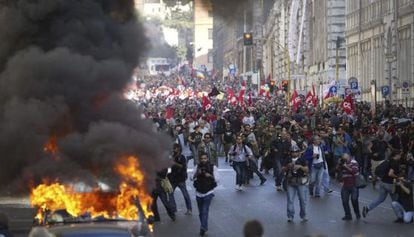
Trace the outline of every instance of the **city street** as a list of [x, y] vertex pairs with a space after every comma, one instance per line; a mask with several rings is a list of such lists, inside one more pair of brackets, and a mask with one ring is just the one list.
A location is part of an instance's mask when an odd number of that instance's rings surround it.
[[[235, 236], [241, 236], [244, 223], [249, 220], [254, 219], [261, 221], [265, 229], [265, 236], [305, 236], [322, 234], [326, 236], [352, 236], [356, 235], [369, 236], [413, 236], [413, 224], [394, 224], [393, 222], [396, 218], [390, 206], [390, 199], [371, 212], [366, 219], [356, 220], [345, 222], [341, 220], [344, 214], [341, 203], [339, 188], [337, 184], [332, 185], [334, 192], [319, 199], [311, 198], [308, 203], [308, 223], [302, 223], [297, 214], [293, 223], [288, 223], [286, 215], [286, 196], [284, 192], [276, 192], [271, 174], [267, 175], [268, 180], [263, 186], [259, 186], [259, 181], [257, 177], [242, 192], [234, 191], [234, 172], [232, 168], [221, 160], [219, 170], [220, 182], [216, 190], [210, 211], [208, 236], [212, 237]], [[158, 203], [161, 216], [161, 222], [155, 224], [154, 236], [198, 236], [199, 224], [194, 192], [189, 180], [187, 187], [192, 198], [193, 216], [184, 216], [185, 208], [184, 201], [179, 190], [176, 190], [175, 196], [178, 208], [176, 221], [172, 222], [168, 217], [164, 208], [160, 202]], [[6, 211], [12, 218], [11, 223], [12, 229], [18, 229], [20, 236], [27, 236], [28, 227], [32, 221], [28, 218], [31, 212], [26, 202], [19, 199], [14, 201], [8, 200], [5, 206], [5, 199], [1, 199], [0, 211]], [[362, 190], [360, 197], [360, 204], [361, 208], [376, 197], [376, 192], [370, 186]], [[295, 202], [295, 212], [299, 211], [298, 202]]]
[[[369, 214], [366, 219], [356, 220], [347, 222], [340, 220], [344, 215], [340, 195], [340, 188], [337, 184], [332, 185], [334, 192], [319, 199], [311, 198], [308, 203], [308, 223], [302, 223], [298, 215], [299, 209], [298, 200], [295, 204], [296, 215], [293, 223], [288, 223], [286, 215], [286, 193], [276, 191], [271, 175], [267, 175], [268, 180], [263, 186], [259, 186], [259, 180], [256, 176], [251, 185], [240, 192], [234, 190], [235, 173], [227, 164], [221, 163], [219, 168], [220, 182], [215, 194], [210, 210], [208, 236], [214, 237], [231, 236], [241, 236], [244, 223], [249, 220], [254, 219], [261, 221], [265, 229], [265, 236], [304, 236], [322, 234], [326, 236], [352, 236], [356, 235], [369, 236], [413, 236], [414, 232], [413, 225], [397, 224], [392, 223], [396, 218], [391, 208], [389, 199]], [[168, 217], [163, 206], [159, 202], [159, 208], [161, 212], [161, 223], [155, 224], [155, 236], [197, 236], [199, 227], [198, 214], [196, 207], [194, 191], [190, 183], [187, 183], [193, 203], [193, 216], [184, 216], [185, 206], [180, 190], [176, 190], [175, 196], [178, 207], [177, 218], [176, 222], [172, 222]], [[369, 186], [361, 191], [360, 198], [360, 208], [375, 198], [377, 193]]]

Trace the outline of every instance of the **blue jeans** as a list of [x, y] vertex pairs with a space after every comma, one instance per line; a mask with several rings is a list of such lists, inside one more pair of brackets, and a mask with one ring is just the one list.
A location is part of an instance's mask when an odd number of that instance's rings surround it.
[[349, 200], [351, 197], [351, 201], [354, 211], [355, 215], [358, 219], [360, 217], [360, 213], [358, 200], [359, 196], [359, 190], [355, 186], [351, 187], [345, 187], [343, 186], [341, 190], [341, 195], [342, 203], [346, 217], [352, 217], [352, 216], [349, 204]]
[[201, 225], [200, 229], [202, 229], [206, 231], [208, 230], [208, 218], [209, 208], [212, 200], [214, 196], [213, 192], [212, 194], [208, 195], [204, 197], [196, 197], [197, 204], [199, 213], [199, 217]]
[[283, 177], [284, 175], [282, 171], [282, 163], [281, 159], [276, 159], [274, 163], [273, 169], [275, 180], [275, 184], [276, 186], [280, 186], [282, 183]]
[[236, 172], [236, 185], [243, 185], [245, 183], [246, 179], [247, 169], [247, 165], [245, 161], [243, 162], [233, 162], [233, 167]]
[[409, 180], [413, 180], [414, 178], [414, 167], [410, 165], [406, 168], [408, 169], [407, 175], [407, 179]]
[[329, 171], [327, 165], [326, 166], [327, 168], [323, 170], [322, 179], [321, 183], [324, 189], [325, 193], [327, 193], [330, 189], [330, 180]]
[[168, 214], [170, 218], [175, 218], [175, 212], [173, 207], [171, 203], [171, 198], [173, 195], [168, 194], [163, 191], [164, 190], [159, 189], [155, 189], [152, 193], [153, 203], [152, 201], [151, 209], [154, 214], [154, 219], [159, 221], [160, 219], [159, 211], [158, 210], [157, 200], [159, 197], [161, 201], [167, 211], [167, 215]]
[[389, 194], [393, 202], [396, 198], [396, 195], [392, 193], [393, 189], [393, 184], [390, 184], [381, 182], [379, 191], [380, 193], [376, 200], [375, 200], [371, 203], [368, 205], [368, 209], [371, 210], [375, 208], [383, 202], [384, 202], [388, 195]]
[[391, 204], [394, 211], [397, 217], [398, 218], [403, 219], [405, 223], [410, 223], [414, 216], [414, 212], [412, 211], [405, 211], [401, 204], [399, 202], [393, 201]]
[[320, 196], [320, 191], [323, 175], [323, 174], [325, 171], [326, 170], [322, 167], [318, 169], [316, 169], [313, 165], [311, 172], [311, 178], [309, 188], [310, 194], [313, 195], [313, 192], [316, 196]]
[[293, 218], [295, 213], [294, 208], [294, 200], [296, 196], [297, 193], [298, 195], [300, 206], [300, 217], [302, 218], [306, 218], [306, 213], [307, 193], [307, 186], [305, 185], [291, 186], [293, 185], [287, 185], [287, 214], [288, 218]]
[[[186, 187], [186, 183], [184, 182], [183, 182], [176, 184], [172, 184], [174, 192], [177, 187], [181, 190], [181, 191], [183, 195], [185, 202], [187, 210], [192, 210], [191, 201], [191, 200]], [[175, 195], [171, 195], [171, 203], [173, 210], [176, 210], [176, 202], [174, 196]]]

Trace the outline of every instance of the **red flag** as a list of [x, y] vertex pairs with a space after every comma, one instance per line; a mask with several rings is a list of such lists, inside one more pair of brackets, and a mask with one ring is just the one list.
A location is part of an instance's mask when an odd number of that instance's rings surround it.
[[264, 96], [266, 94], [265, 87], [265, 81], [262, 81], [260, 86], [259, 95], [260, 96]]
[[242, 86], [239, 92], [239, 96], [238, 99], [240, 106], [242, 106], [243, 108], [244, 104], [244, 100], [243, 98], [245, 93], [246, 87], [246, 82], [244, 81], [242, 81]]
[[244, 98], [243, 97], [244, 93], [240, 93], [238, 99], [239, 105], [242, 107], [244, 107]]
[[341, 105], [342, 109], [349, 115], [353, 113], [354, 108], [353, 101], [351, 95], [348, 95], [344, 100]]
[[169, 120], [167, 119], [169, 119], [173, 118], [175, 110], [174, 112], [174, 109], [172, 107], [168, 107], [166, 108], [165, 119]]
[[296, 111], [299, 106], [301, 102], [301, 98], [298, 95], [297, 91], [295, 89], [292, 95], [290, 104], [292, 108], [292, 111]]
[[227, 91], [227, 95], [228, 103], [233, 104], [231, 105], [235, 105], [237, 103], [237, 99], [234, 92], [231, 88], [228, 88]]
[[241, 86], [241, 90], [246, 90], [246, 82], [243, 80], [241, 84], [242, 88]]
[[203, 104], [202, 102], [203, 110], [205, 111], [209, 110], [212, 106], [210, 100], [207, 98], [209, 97], [203, 96], [203, 102], [202, 100]]
[[309, 91], [306, 97], [305, 102], [305, 103], [309, 105], [310, 104], [314, 105], [312, 106], [317, 106], [317, 100], [315, 96]]

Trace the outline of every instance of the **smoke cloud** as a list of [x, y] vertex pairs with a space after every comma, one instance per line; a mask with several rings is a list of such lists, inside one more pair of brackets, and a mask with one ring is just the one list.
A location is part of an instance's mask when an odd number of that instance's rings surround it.
[[[136, 20], [134, 0], [0, 0], [0, 160], [0, 185], [4, 190], [8, 186], [25, 184], [29, 181], [36, 185], [43, 178], [67, 180], [91, 181], [98, 177], [109, 177], [112, 181], [117, 179], [113, 166], [121, 156], [134, 155], [138, 157], [143, 170], [147, 177], [147, 187], [149, 191], [154, 184], [156, 171], [168, 165], [167, 153], [170, 148], [170, 141], [165, 135], [154, 132], [152, 123], [141, 119], [141, 112], [137, 105], [123, 99], [122, 92], [147, 45], [141, 24]], [[60, 150], [55, 159], [42, 148], [51, 138], [55, 138]]]

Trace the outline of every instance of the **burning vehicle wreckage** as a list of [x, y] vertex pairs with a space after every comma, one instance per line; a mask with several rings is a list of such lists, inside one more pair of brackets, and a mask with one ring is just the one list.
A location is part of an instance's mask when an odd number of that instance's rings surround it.
[[0, 190], [14, 190], [18, 194], [29, 193], [32, 206], [38, 209], [35, 219], [37, 224], [46, 225], [52, 230], [51, 224], [107, 220], [126, 220], [135, 225], [131, 232], [144, 229], [147, 220], [151, 215], [151, 192], [155, 184], [156, 172], [170, 165], [168, 155], [171, 145], [170, 137], [155, 131], [152, 121], [141, 119], [142, 110], [138, 106], [123, 97], [124, 88], [128, 85], [133, 71], [148, 45], [142, 25], [138, 22], [133, 0], [0, 0], [0, 80], [0, 157], [2, 164], [0, 168]]
[[110, 226], [104, 225], [98, 228], [98, 226], [78, 225], [79, 228], [89, 232], [93, 229], [99, 233], [112, 233], [113, 236], [122, 236], [115, 233], [118, 231], [121, 233], [126, 230], [133, 236], [150, 236], [152, 232], [153, 216], [152, 217], [151, 206], [152, 199], [144, 185], [144, 174], [140, 171], [140, 167], [138, 161], [135, 157], [126, 157], [115, 167], [116, 171], [121, 175], [122, 180], [118, 188], [112, 188], [104, 183], [98, 182], [97, 187], [94, 188], [84, 183], [75, 183], [63, 185], [59, 183], [41, 184], [34, 188], [31, 193], [30, 198], [31, 204], [37, 209], [37, 213], [34, 219], [34, 226], [45, 226], [52, 227], [49, 231], [59, 236], [66, 236], [61, 232], [76, 234], [80, 234], [78, 229], [72, 226], [68, 229], [60, 226], [68, 224], [103, 223], [111, 222], [116, 224]]

